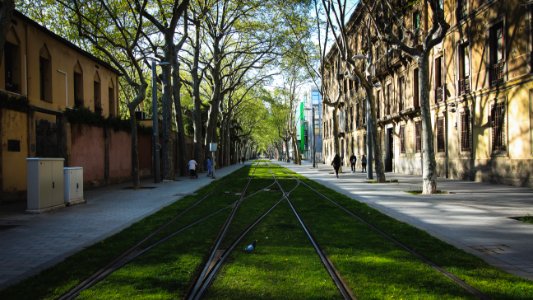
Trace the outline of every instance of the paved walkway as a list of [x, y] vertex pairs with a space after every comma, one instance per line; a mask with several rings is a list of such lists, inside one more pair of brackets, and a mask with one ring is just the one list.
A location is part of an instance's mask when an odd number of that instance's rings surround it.
[[369, 205], [392, 217], [417, 227], [440, 239], [481, 258], [490, 264], [516, 275], [533, 280], [533, 225], [514, 220], [509, 217], [533, 215], [533, 189], [467, 181], [438, 179], [437, 188], [450, 193], [427, 196], [414, 196], [403, 191], [421, 190], [421, 176], [416, 176], [386, 173], [387, 179], [397, 179], [399, 183], [372, 184], [367, 182], [365, 173], [349, 173], [349, 168], [345, 168], [339, 179], [334, 177], [332, 166], [320, 164], [315, 170], [308, 161], [299, 166], [285, 163], [280, 164], [335, 190]]
[[[155, 184], [151, 181], [143, 182], [144, 189], [136, 190], [128, 189], [131, 184], [117, 185], [86, 191], [84, 196], [88, 203], [64, 208], [41, 214], [25, 214], [21, 208], [17, 211], [4, 212], [0, 214], [0, 289], [39, 272], [63, 260], [67, 257], [107, 237], [116, 233], [145, 217], [210, 183], [212, 179], [206, 177], [204, 172], [197, 180], [186, 178], [181, 178], [176, 181]], [[217, 178], [224, 177], [244, 165], [234, 165], [216, 170]]]

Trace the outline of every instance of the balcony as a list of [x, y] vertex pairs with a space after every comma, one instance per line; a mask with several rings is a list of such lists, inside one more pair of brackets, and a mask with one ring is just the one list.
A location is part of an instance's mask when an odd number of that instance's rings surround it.
[[504, 72], [505, 62], [501, 62], [495, 63], [491, 65], [490, 70], [490, 79], [491, 86], [494, 86], [502, 84], [504, 82], [505, 74]]
[[470, 84], [469, 77], [464, 77], [466, 78], [459, 79], [458, 83], [459, 95], [462, 95], [470, 92]]

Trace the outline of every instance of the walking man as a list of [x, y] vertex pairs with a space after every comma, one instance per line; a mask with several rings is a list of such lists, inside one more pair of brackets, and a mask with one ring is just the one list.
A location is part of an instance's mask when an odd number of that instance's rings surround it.
[[333, 166], [335, 173], [336, 177], [339, 178], [338, 174], [341, 163], [341, 159], [339, 155], [337, 154], [336, 154], [331, 164]]
[[355, 173], [356, 169], [356, 167], [355, 169], [357, 159], [355, 155], [356, 154], [352, 154], [350, 158], [351, 170], [352, 173]]
[[207, 169], [207, 177], [213, 177], [213, 165], [212, 161], [210, 157], [207, 157], [206, 161]]
[[196, 160], [193, 157], [188, 163], [188, 165], [191, 179], [192, 178], [198, 178], [198, 176], [196, 172], [197, 164]]

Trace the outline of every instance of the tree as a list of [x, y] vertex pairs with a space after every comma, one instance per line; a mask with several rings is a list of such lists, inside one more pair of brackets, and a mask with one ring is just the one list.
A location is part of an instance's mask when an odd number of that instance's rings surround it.
[[[429, 59], [432, 49], [443, 40], [449, 28], [449, 24], [445, 21], [443, 8], [440, 0], [430, 0], [405, 2], [389, 0], [379, 0], [371, 3], [365, 0], [363, 4], [369, 13], [382, 41], [396, 47], [414, 59], [418, 65], [418, 73], [421, 116], [422, 120], [422, 148], [423, 152], [422, 185], [423, 194], [431, 194], [437, 191], [436, 175], [436, 166], [429, 98], [430, 77], [429, 72]], [[421, 9], [418, 15], [420, 19], [414, 20], [412, 29], [405, 27], [405, 11], [409, 11], [415, 8]], [[430, 21], [424, 30], [421, 24], [416, 24], [421, 18], [422, 14], [427, 15]]]
[[[152, 46], [155, 55], [158, 56], [157, 50], [160, 46], [163, 50], [163, 54], [160, 58], [165, 62], [162, 66], [163, 95], [162, 100], [162, 113], [163, 117], [162, 128], [162, 175], [164, 179], [172, 180], [174, 177], [170, 148], [170, 139], [172, 108], [173, 98], [176, 105], [175, 111], [177, 116], [178, 134], [178, 144], [181, 161], [180, 166], [183, 171], [185, 165], [184, 154], [184, 135], [183, 118], [181, 114], [181, 106], [179, 90], [181, 86], [179, 75], [179, 63], [176, 57], [177, 53], [185, 41], [187, 32], [186, 27], [180, 40], [176, 42], [175, 37], [178, 24], [185, 14], [189, 4], [189, 0], [157, 1], [150, 5], [144, 5], [140, 0], [136, 0], [135, 7], [157, 30], [152, 34], [156, 36], [162, 35], [163, 38], [162, 45], [155, 43], [148, 39]], [[184, 26], [188, 25], [185, 19]]]
[[[358, 25], [367, 26], [366, 65], [366, 73], [360, 63], [355, 59], [359, 56], [350, 45], [348, 36], [349, 30], [346, 19], [347, 7], [345, 2], [329, 0], [322, 0], [322, 4], [326, 13], [327, 26], [334, 37], [334, 50], [332, 53], [336, 54], [339, 59], [333, 69], [336, 74], [329, 74], [331, 80], [335, 81], [339, 84], [337, 89], [339, 94], [341, 89], [340, 84], [345, 78], [358, 81], [366, 92], [366, 104], [368, 113], [367, 124], [367, 144], [369, 147], [369, 163], [371, 163], [372, 153], [378, 183], [386, 181], [381, 154], [381, 147], [377, 137], [377, 131], [375, 123], [376, 117], [375, 107], [376, 105], [373, 93], [373, 75], [368, 71], [371, 66], [372, 60], [372, 52], [370, 44], [370, 31], [368, 24], [360, 20]], [[335, 114], [339, 104], [339, 100], [334, 102], [328, 99], [327, 95], [323, 95], [324, 102], [330, 106], [335, 107]], [[336, 119], [336, 115], [334, 115], [334, 134], [337, 135], [338, 127]], [[327, 85], [327, 80], [322, 80], [325, 88]], [[326, 60], [322, 60], [322, 65], [327, 64]], [[338, 153], [338, 143], [337, 141], [335, 147]], [[369, 177], [371, 178], [371, 170], [369, 170]], [[325, 72], [324, 68], [321, 72]]]
[[[134, 98], [126, 101], [130, 117], [131, 128], [132, 170], [133, 184], [135, 188], [140, 187], [137, 123], [135, 116], [136, 109], [146, 96], [147, 83], [145, 77], [145, 71], [140, 63], [141, 59], [145, 57], [143, 46], [144, 17], [134, 7], [133, 3], [127, 1], [113, 0], [76, 0], [68, 1], [58, 0], [58, 2], [72, 13], [72, 21], [76, 26], [79, 36], [92, 45], [100, 57], [111, 64], [122, 73], [122, 77], [134, 91]], [[139, 4], [144, 8], [148, 1], [146, 0]], [[90, 6], [85, 2], [91, 1]]]

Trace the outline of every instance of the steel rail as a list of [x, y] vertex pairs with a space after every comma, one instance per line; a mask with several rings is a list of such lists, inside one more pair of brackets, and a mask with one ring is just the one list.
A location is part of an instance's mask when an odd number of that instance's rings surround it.
[[251, 230], [258, 224], [280, 203], [285, 199], [283, 195], [273, 206], [260, 216], [241, 233], [230, 245], [222, 254], [219, 258], [210, 269], [208, 273], [203, 280], [201, 284], [196, 292], [190, 299], [196, 300], [201, 298], [209, 287], [214, 279], [219, 270], [227, 258], [231, 253], [234, 249]]
[[231, 207], [231, 205], [222, 208], [177, 230], [173, 232], [173, 233], [162, 238], [156, 242], [144, 248], [140, 249], [138, 247], [134, 249], [128, 250], [126, 255], [123, 255], [99, 270], [74, 288], [59, 298], [60, 300], [73, 299], [79, 295], [83, 291], [93, 286], [97, 283], [104, 279], [109, 275], [133, 260], [157, 246], [186, 230], [207, 220], [221, 212]]
[[253, 175], [254, 175], [259, 163], [254, 165], [254, 167], [250, 173], [246, 184], [241, 193], [240, 198], [235, 204], [231, 212], [228, 217], [225, 221], [221, 228], [209, 253], [210, 253], [200, 273], [196, 278], [193, 285], [189, 290], [186, 297], [188, 299], [195, 299], [194, 297], [197, 295], [203, 284], [210, 270], [219, 248], [233, 220], [240, 205], [244, 200], [246, 192], [250, 184]]
[[479, 299], [486, 300], [491, 298], [474, 287], [470, 285], [452, 273], [446, 270], [425, 256], [419, 253], [407, 245], [403, 243], [357, 214], [320, 192], [302, 180], [296, 179], [317, 194], [330, 202], [360, 222], [364, 224], [383, 237], [399, 247], [405, 250], [420, 260], [451, 280], [456, 284], [474, 296]]
[[[316, 252], [325, 268], [335, 284], [344, 299], [356, 299], [355, 295], [351, 291], [345, 282], [341, 277], [340, 274], [333, 264], [329, 259], [322, 249], [319, 244], [313, 236], [310, 230], [292, 203], [289, 198], [290, 192], [288, 193], [283, 192], [283, 196], [286, 200], [291, 208], [292, 211]], [[296, 187], [293, 190], [299, 186], [301, 182], [300, 180], [296, 179], [297, 183]], [[283, 191], [282, 186], [278, 183], [279, 188]]]
[[[103, 267], [99, 269], [90, 276], [71, 289], [60, 297], [59, 300], [74, 299], [80, 292], [89, 288], [134, 259], [176, 235], [208, 219], [235, 204], [225, 207], [181, 228], [142, 249], [139, 248], [147, 241], [168, 227], [180, 218], [213, 194], [217, 185], [216, 185], [205, 194], [205, 195], [165, 223], [123, 252], [117, 257]], [[256, 192], [256, 194], [273, 185], [271, 184], [266, 187]]]

